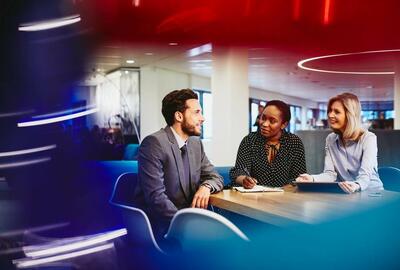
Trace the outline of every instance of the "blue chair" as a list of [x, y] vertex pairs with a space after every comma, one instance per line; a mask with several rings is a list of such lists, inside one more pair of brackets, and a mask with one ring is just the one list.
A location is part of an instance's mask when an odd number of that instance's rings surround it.
[[137, 173], [128, 172], [120, 175], [116, 181], [114, 185], [114, 190], [113, 188], [112, 194], [109, 201], [112, 205], [116, 206], [125, 205], [130, 206], [134, 206], [133, 197], [134, 191], [136, 187], [137, 183]]
[[137, 173], [123, 173], [116, 181], [111, 197], [109, 201], [111, 205], [116, 206], [121, 212], [127, 231], [127, 237], [129, 242], [135, 246], [145, 250], [154, 251], [164, 254], [165, 253], [159, 246], [154, 236], [149, 219], [144, 211], [133, 206], [134, 204], [132, 200], [134, 190], [137, 183]]
[[223, 177], [224, 182], [224, 186], [226, 186], [230, 184], [231, 182], [229, 175], [229, 174], [231, 167], [229, 166], [222, 167], [222, 166], [220, 167], [215, 167], [216, 171]]
[[208, 210], [197, 208], [187, 208], [178, 211], [173, 218], [168, 231], [165, 237], [167, 240], [180, 242], [182, 252], [192, 252], [209, 250], [211, 246], [217, 250], [220, 248], [232, 247], [249, 242], [248, 237], [243, 232], [227, 219], [220, 215]]
[[383, 185], [386, 190], [400, 192], [400, 169], [393, 167], [381, 167], [379, 168], [378, 169], [378, 173], [383, 183]]
[[139, 147], [139, 144], [129, 144], [125, 146], [123, 158], [125, 160], [137, 160], [138, 151]]

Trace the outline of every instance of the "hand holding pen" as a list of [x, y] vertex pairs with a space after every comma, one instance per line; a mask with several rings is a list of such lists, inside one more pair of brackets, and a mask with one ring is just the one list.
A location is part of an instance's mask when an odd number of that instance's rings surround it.
[[243, 182], [242, 184], [245, 189], [249, 189], [253, 188], [257, 183], [257, 181], [256, 179], [251, 177], [249, 171], [248, 172], [247, 168], [243, 168], [245, 173], [247, 174], [244, 177]]

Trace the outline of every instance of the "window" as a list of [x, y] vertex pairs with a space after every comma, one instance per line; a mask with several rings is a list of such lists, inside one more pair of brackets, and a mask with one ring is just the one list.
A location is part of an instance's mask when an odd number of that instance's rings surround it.
[[327, 119], [327, 103], [320, 103], [318, 104], [319, 114], [318, 119], [320, 120]]
[[301, 108], [300, 106], [290, 105], [291, 119], [288, 126], [288, 130], [292, 133], [296, 131], [301, 129]]
[[370, 111], [362, 111], [361, 114], [363, 120], [368, 120], [377, 119], [378, 117], [378, 112], [376, 111], [372, 111], [368, 110]]
[[394, 117], [394, 110], [363, 110], [361, 113], [362, 119], [365, 120], [384, 119], [393, 119]]
[[258, 109], [259, 105], [265, 106], [266, 105], [266, 101], [257, 99], [251, 99], [249, 100], [250, 104], [250, 115], [249, 120], [250, 118], [249, 127], [249, 132], [253, 132], [258, 130], [257, 129], [256, 120], [259, 113]]
[[362, 110], [361, 114], [364, 121], [369, 120], [380, 120], [393, 119], [394, 117], [394, 105], [393, 101], [361, 101]]
[[394, 119], [395, 115], [394, 114], [394, 110], [388, 110], [390, 111], [385, 111], [385, 119]]
[[319, 110], [317, 109], [311, 108], [307, 108], [306, 121], [307, 129], [315, 129], [316, 127], [317, 119], [319, 115]]
[[197, 89], [192, 90], [198, 95], [200, 106], [202, 107], [203, 115], [205, 119], [205, 122], [203, 123], [202, 130], [201, 139], [211, 139], [212, 137], [212, 96], [211, 92], [203, 90]]

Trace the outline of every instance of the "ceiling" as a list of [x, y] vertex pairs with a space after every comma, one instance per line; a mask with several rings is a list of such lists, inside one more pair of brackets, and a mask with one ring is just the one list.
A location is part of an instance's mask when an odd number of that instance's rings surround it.
[[[92, 32], [96, 44], [93, 56], [88, 67], [105, 72], [124, 66], [136, 66], [155, 65], [173, 70], [187, 72], [208, 77], [212, 74], [212, 52], [208, 51], [196, 56], [190, 56], [190, 50], [206, 44], [216, 44], [216, 46], [243, 46], [248, 49], [249, 69], [249, 83], [252, 87], [317, 101], [325, 101], [334, 94], [345, 91], [352, 91], [360, 96], [362, 100], [393, 100], [394, 75], [372, 75], [324, 73], [300, 69], [297, 64], [300, 60], [323, 55], [394, 49], [400, 48], [399, 28], [400, 24], [400, 1], [372, 1], [364, 0], [342, 1], [336, 0], [214, 1], [144, 0], [122, 1], [100, 0], [95, 2], [77, 2], [76, 7], [81, 14], [83, 25]], [[341, 56], [306, 63], [308, 67], [338, 71], [360, 71], [364, 72], [393, 71], [400, 55], [396, 52]], [[126, 64], [127, 59], [134, 59], [136, 63]]]

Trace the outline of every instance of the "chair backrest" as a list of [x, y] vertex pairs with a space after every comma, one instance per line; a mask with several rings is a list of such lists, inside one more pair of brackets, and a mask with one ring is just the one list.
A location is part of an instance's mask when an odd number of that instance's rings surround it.
[[114, 185], [114, 188], [111, 196], [109, 202], [112, 204], [119, 204], [124, 205], [133, 206], [133, 199], [134, 191], [136, 187], [137, 183], [137, 173], [134, 173], [130, 172], [128, 173], [124, 173], [119, 176]]
[[127, 237], [132, 244], [145, 248], [155, 249], [160, 252], [164, 253], [156, 242], [149, 219], [144, 211], [135, 207], [132, 199], [137, 182], [137, 173], [125, 173], [120, 175], [116, 181], [112, 194], [109, 201], [112, 205], [117, 207], [120, 209], [127, 231]]
[[144, 249], [150, 249], [159, 251], [161, 253], [165, 253], [159, 246], [154, 236], [150, 222], [145, 212], [138, 208], [114, 203], [113, 205], [119, 207], [122, 213], [127, 231], [127, 236], [130, 243], [135, 245]]
[[378, 173], [382, 182], [383, 182], [384, 189], [392, 191], [395, 191], [400, 192], [400, 169], [393, 167], [381, 167], [379, 168], [378, 169]]
[[168, 240], [176, 240], [180, 243], [182, 251], [194, 251], [207, 249], [211, 246], [216, 248], [219, 247], [229, 246], [232, 242], [237, 243], [244, 243], [249, 242], [248, 237], [238, 228], [234, 224], [224, 217], [211, 211], [197, 208], [187, 208], [178, 211], [173, 218], [168, 231], [165, 237]]
[[123, 158], [125, 160], [137, 160], [138, 151], [139, 147], [139, 144], [129, 144], [125, 146]]
[[221, 166], [219, 167], [215, 167], [216, 171], [223, 177], [224, 182], [224, 186], [226, 186], [230, 184], [231, 182], [229, 174], [230, 170], [233, 167], [227, 166], [223, 167]]

